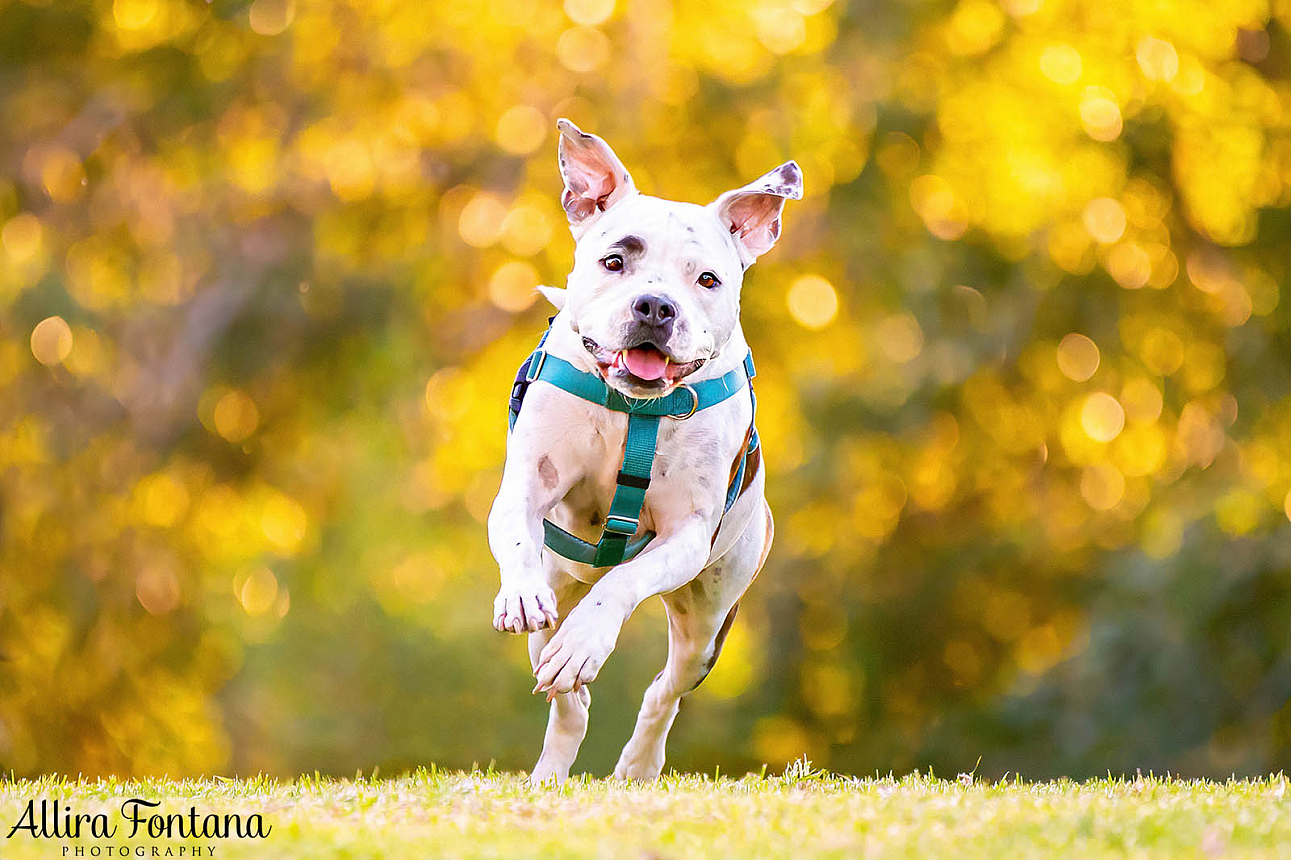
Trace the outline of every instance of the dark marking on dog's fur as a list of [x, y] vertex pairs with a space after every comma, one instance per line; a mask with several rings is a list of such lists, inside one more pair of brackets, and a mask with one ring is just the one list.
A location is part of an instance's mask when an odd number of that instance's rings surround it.
[[633, 256], [641, 256], [645, 251], [645, 241], [636, 235], [627, 235], [608, 246], [609, 250], [621, 250]]
[[715, 665], [738, 612], [739, 601], [737, 601], [730, 610], [713, 640], [712, 652], [704, 666], [702, 675], [690, 689], [691, 692], [698, 687], [704, 681]]
[[757, 474], [761, 464], [761, 445], [750, 453], [747, 460], [745, 472], [743, 478], [737, 497], [746, 491], [753, 481]]
[[[745, 471], [739, 488], [736, 495], [737, 500], [747, 490], [756, 475], [761, 463], [761, 448], [760, 446], [747, 454], [745, 462]], [[727, 487], [734, 481], [739, 471], [739, 467], [752, 436], [752, 425], [744, 436], [744, 441], [730, 468]], [[721, 529], [721, 518], [710, 539], [710, 549], [714, 546]]]
[[541, 480], [546, 489], [551, 489], [555, 488], [559, 480], [558, 472], [547, 455], [543, 455], [536, 466]]

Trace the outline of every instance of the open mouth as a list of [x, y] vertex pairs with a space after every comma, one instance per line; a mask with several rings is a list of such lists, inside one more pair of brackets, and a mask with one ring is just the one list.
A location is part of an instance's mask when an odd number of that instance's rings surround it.
[[650, 388], [667, 389], [703, 365], [706, 360], [702, 358], [679, 364], [667, 353], [654, 344], [647, 342], [616, 351], [605, 349], [586, 336], [583, 340], [584, 346], [596, 361], [603, 378], [613, 374], [639, 388]]

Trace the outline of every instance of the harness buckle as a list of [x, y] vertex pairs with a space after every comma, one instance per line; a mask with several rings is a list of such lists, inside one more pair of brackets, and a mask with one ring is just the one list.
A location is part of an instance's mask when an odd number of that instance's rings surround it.
[[694, 415], [699, 406], [699, 396], [693, 387], [688, 384], [682, 384], [677, 390], [683, 390], [689, 393], [692, 399], [692, 403], [689, 411], [684, 414], [671, 414], [667, 416], [677, 420], [685, 420]]
[[525, 379], [526, 382], [531, 382], [537, 379], [541, 371], [547, 355], [546, 351], [542, 349], [538, 349], [531, 357], [528, 370]]
[[634, 535], [639, 527], [639, 519], [629, 517], [614, 515], [608, 515], [605, 520], [604, 526], [604, 530], [612, 533], [626, 536], [630, 536]]

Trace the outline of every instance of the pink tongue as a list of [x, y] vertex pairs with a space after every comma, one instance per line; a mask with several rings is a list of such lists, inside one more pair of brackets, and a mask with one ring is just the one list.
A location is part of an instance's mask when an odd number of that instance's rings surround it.
[[628, 349], [624, 354], [624, 361], [631, 373], [641, 379], [649, 381], [661, 379], [664, 375], [667, 364], [665, 357], [658, 351], [652, 348], [639, 348]]

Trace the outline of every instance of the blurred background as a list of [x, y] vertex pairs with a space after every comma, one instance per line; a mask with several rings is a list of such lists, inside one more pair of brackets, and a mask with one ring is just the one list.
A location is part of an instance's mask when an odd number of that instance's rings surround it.
[[[1291, 767], [1291, 306], [1279, 298], [1291, 259], [1291, 0], [959, 0], [955, 2], [616, 0], [373, 0], [0, 0], [0, 771], [102, 774], [394, 773], [417, 765], [530, 767], [540, 748], [546, 706], [531, 690], [525, 643], [489, 627], [497, 579], [483, 524], [501, 475], [510, 379], [549, 315], [533, 285], [563, 283], [573, 248], [558, 201], [554, 119], [563, 115], [610, 140], [644, 192], [704, 203], [791, 157], [805, 168], [806, 198], [787, 207], [783, 240], [746, 278], [743, 319], [759, 365], [759, 415], [778, 541], [712, 676], [685, 704], [671, 740], [669, 766], [737, 773], [799, 757], [847, 773], [934, 771], [1077, 777], [1149, 769], [1192, 775], [1251, 774]], [[599, 681], [580, 769], [608, 773], [666, 648], [661, 608], [652, 601], [631, 620]]]

